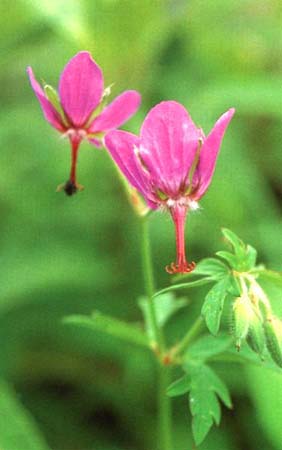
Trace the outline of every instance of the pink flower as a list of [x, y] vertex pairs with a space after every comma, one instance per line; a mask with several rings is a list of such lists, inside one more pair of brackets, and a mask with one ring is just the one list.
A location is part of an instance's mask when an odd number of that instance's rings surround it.
[[174, 101], [164, 101], [154, 107], [147, 115], [141, 129], [140, 137], [124, 131], [112, 131], [105, 137], [105, 144], [117, 164], [130, 183], [143, 195], [149, 207], [153, 209], [163, 208], [169, 211], [174, 222], [176, 238], [177, 261], [166, 267], [167, 273], [184, 273], [192, 271], [195, 266], [194, 262], [190, 263], [186, 261], [185, 248], [184, 229], [187, 212], [197, 208], [199, 200], [205, 193], [211, 182], [219, 149], [226, 129], [235, 111], [231, 109], [221, 116], [208, 136], [206, 137], [201, 129], [196, 127], [188, 113], [182, 105]]
[[104, 90], [103, 74], [100, 68], [86, 51], [82, 51], [73, 57], [66, 65], [61, 75], [59, 83], [59, 95], [50, 85], [44, 85], [44, 91], [35, 78], [30, 66], [27, 70], [31, 85], [40, 103], [45, 119], [56, 129], [70, 140], [72, 155], [72, 162], [69, 181], [63, 186], [67, 195], [71, 195], [83, 187], [76, 182], [76, 167], [78, 151], [81, 141], [86, 139], [98, 147], [102, 146], [101, 140], [107, 132], [120, 126], [134, 114], [139, 107], [141, 98], [137, 91], [126, 91], [117, 97], [114, 101], [104, 108], [106, 98], [110, 92], [109, 88]]

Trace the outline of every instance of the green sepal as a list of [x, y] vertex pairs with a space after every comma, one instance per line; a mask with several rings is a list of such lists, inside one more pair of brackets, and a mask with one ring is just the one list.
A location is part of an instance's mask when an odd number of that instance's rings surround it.
[[249, 330], [247, 338], [247, 341], [251, 348], [262, 357], [265, 349], [266, 340], [265, 339], [265, 335], [264, 331], [263, 324], [261, 317], [254, 311], [251, 322], [250, 323]]
[[105, 89], [102, 95], [101, 101], [97, 107], [90, 115], [85, 126], [85, 128], [88, 128], [94, 120], [94, 119], [100, 115], [105, 107], [107, 102], [107, 97], [110, 95], [111, 91], [111, 87], [114, 85], [112, 84], [106, 88]]
[[165, 201], [169, 198], [168, 197], [164, 192], [159, 189], [157, 189], [156, 192], [156, 194], [160, 200]]
[[266, 342], [268, 350], [273, 360], [278, 366], [282, 368], [282, 323], [277, 317], [271, 316], [265, 321], [264, 326], [266, 338]]
[[241, 346], [241, 342], [246, 338], [249, 330], [250, 324], [253, 314], [252, 308], [249, 300], [247, 296], [238, 297], [234, 302], [233, 305], [234, 330], [233, 332], [235, 339], [235, 343], [238, 350], [239, 350]]
[[59, 115], [64, 125], [67, 127], [69, 126], [62, 107], [60, 101], [59, 96], [57, 92], [51, 85], [45, 84], [44, 87], [44, 91], [46, 96], [55, 109]]

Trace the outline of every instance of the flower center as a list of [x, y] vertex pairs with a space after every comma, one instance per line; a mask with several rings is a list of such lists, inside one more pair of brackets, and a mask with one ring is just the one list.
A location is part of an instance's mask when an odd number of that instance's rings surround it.
[[79, 142], [87, 136], [87, 132], [83, 129], [80, 129], [70, 128], [66, 131], [65, 136], [69, 137], [72, 140], [78, 140]]

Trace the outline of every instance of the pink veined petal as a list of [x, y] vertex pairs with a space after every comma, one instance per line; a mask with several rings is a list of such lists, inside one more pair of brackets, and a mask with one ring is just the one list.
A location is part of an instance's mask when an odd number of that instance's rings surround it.
[[88, 138], [88, 140], [91, 144], [100, 149], [100, 148], [104, 147], [103, 146], [102, 142], [98, 139], [94, 138]]
[[196, 199], [202, 197], [208, 188], [211, 182], [214, 171], [217, 158], [220, 148], [221, 143], [224, 136], [225, 131], [235, 112], [235, 108], [231, 108], [220, 117], [216, 123], [214, 127], [204, 142], [203, 146], [201, 150], [200, 157], [196, 173], [198, 177], [200, 185], [199, 189], [196, 194]]
[[45, 119], [55, 128], [60, 131], [64, 131], [65, 128], [61, 121], [60, 117], [56, 110], [50, 102], [46, 97], [44, 92], [40, 85], [35, 78], [31, 67], [28, 67], [27, 70], [31, 85], [40, 103]]
[[195, 125], [185, 108], [180, 104], [174, 101], [164, 101], [155, 106], [146, 117], [141, 130], [141, 144], [140, 153], [145, 163], [154, 179], [155, 183], [158, 181], [161, 189], [168, 194], [173, 195], [179, 194], [179, 190], [182, 183], [186, 178], [195, 156], [201, 132]]
[[134, 148], [139, 146], [140, 140], [138, 136], [128, 132], [117, 130], [115, 130], [108, 133], [105, 138], [105, 145], [109, 152], [121, 171], [127, 179], [145, 198], [150, 207], [154, 208], [158, 205], [151, 206], [153, 205], [149, 197], [149, 182], [148, 175], [146, 175], [135, 155]]
[[140, 105], [141, 100], [141, 96], [138, 92], [133, 90], [129, 90], [124, 92], [120, 95], [107, 106], [98, 117], [94, 120], [90, 126], [88, 131], [91, 133], [100, 132], [106, 132], [114, 129], [119, 127], [125, 122], [136, 112]]
[[103, 77], [101, 69], [94, 61], [89, 53], [90, 52], [83, 51], [74, 56], [66, 65], [61, 75], [59, 85], [59, 94], [62, 106], [67, 116], [75, 127], [83, 127], [92, 112], [99, 104], [102, 96], [103, 88]]

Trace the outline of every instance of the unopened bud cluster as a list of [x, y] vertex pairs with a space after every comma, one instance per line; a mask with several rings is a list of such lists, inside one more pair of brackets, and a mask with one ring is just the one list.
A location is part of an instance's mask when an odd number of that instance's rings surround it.
[[282, 367], [282, 321], [272, 314], [268, 300], [266, 295], [260, 286], [256, 285], [247, 290], [240, 296], [236, 298], [232, 306], [233, 324], [233, 334], [238, 351], [241, 349], [242, 342], [246, 340], [250, 347], [262, 357], [264, 355], [267, 348], [273, 360], [278, 366]]

